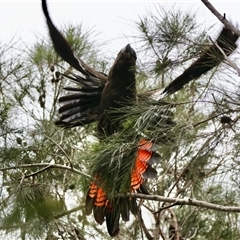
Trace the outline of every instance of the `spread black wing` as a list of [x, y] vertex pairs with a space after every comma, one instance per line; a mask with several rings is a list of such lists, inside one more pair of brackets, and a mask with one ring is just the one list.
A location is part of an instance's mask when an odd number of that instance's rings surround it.
[[104, 88], [107, 81], [107, 75], [97, 71], [92, 68], [79, 58], [76, 57], [70, 46], [66, 40], [63, 36], [57, 29], [54, 25], [49, 15], [47, 7], [46, 0], [42, 0], [42, 7], [44, 14], [46, 18], [47, 24], [52, 42], [56, 51], [62, 58], [65, 61], [81, 73], [81, 75], [75, 74], [64, 76], [75, 82], [78, 86], [74, 87], [70, 87], [64, 88], [72, 93], [68, 95], [59, 98], [59, 102], [63, 105], [59, 110], [60, 115], [60, 119], [55, 123], [58, 125], [64, 127], [71, 127], [84, 125], [92, 122], [98, 120], [98, 115], [102, 92]]
[[[215, 45], [213, 45], [207, 49], [202, 55], [199, 59], [198, 59], [178, 77], [172, 82], [164, 89], [163, 93], [168, 94], [172, 94], [176, 92], [181, 89], [184, 85], [195, 79], [199, 78], [200, 76], [213, 68], [221, 63], [224, 58], [223, 54], [220, 51]], [[237, 47], [236, 42], [238, 40], [238, 36], [229, 29], [225, 27], [224, 27], [221, 32], [216, 41], [218, 45], [225, 53], [228, 57]]]

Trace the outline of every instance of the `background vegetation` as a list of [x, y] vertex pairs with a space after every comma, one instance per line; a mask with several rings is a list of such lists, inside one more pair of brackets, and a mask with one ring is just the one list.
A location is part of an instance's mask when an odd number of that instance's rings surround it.
[[[49, 40], [37, 39], [32, 46], [15, 49], [15, 42], [0, 45], [0, 156], [1, 168], [0, 233], [2, 238], [15, 239], [109, 239], [105, 226], [98, 226], [91, 216], [86, 216], [84, 206], [87, 186], [91, 180], [90, 176], [95, 164], [108, 164], [114, 161], [127, 160], [121, 155], [130, 145], [137, 143], [139, 135], [152, 139], [156, 144], [162, 161], [156, 166], [158, 178], [147, 182], [153, 200], [138, 198], [142, 210], [138, 217], [131, 217], [131, 221], [122, 224], [120, 233], [117, 239], [195, 239], [199, 240], [212, 239], [240, 239], [239, 199], [240, 199], [239, 179], [240, 173], [239, 113], [240, 109], [239, 79], [235, 70], [226, 61], [217, 68], [188, 85], [172, 96], [163, 98], [160, 94], [163, 88], [183, 71], [187, 67], [211, 44], [207, 35], [208, 30], [197, 25], [194, 14], [170, 10], [159, 10], [159, 14], [142, 16], [136, 24], [139, 33], [133, 45], [138, 55], [137, 83], [140, 96], [137, 105], [127, 110], [127, 117], [122, 132], [110, 137], [106, 142], [99, 142], [95, 136], [95, 124], [66, 130], [55, 127], [54, 122], [58, 117], [58, 97], [64, 93], [63, 87], [70, 83], [58, 73], [70, 74], [73, 70], [57, 56]], [[83, 31], [82, 25], [65, 28], [64, 33], [77, 55], [82, 57], [87, 63], [100, 71], [107, 73], [111, 63], [99, 49], [100, 43], [94, 42], [94, 32]], [[234, 60], [239, 56], [238, 50], [230, 58]], [[122, 180], [127, 178], [128, 168]], [[110, 173], [109, 182], [114, 181]]]

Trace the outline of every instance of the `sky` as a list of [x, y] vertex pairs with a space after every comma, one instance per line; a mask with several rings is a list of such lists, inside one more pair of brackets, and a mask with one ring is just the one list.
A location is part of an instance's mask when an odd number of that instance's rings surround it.
[[[70, 23], [73, 24], [83, 23], [83, 26], [89, 29], [93, 28], [100, 33], [98, 36], [99, 40], [107, 43], [107, 51], [114, 56], [123, 47], [129, 42], [134, 41], [127, 36], [132, 36], [135, 32], [134, 23], [150, 11], [154, 12], [158, 3], [162, 6], [172, 8], [173, 5], [176, 9], [181, 9], [185, 11], [191, 10], [196, 13], [196, 17], [199, 22], [206, 26], [216, 24], [213, 30], [217, 31], [220, 28], [221, 24], [203, 4], [200, 0], [196, 1], [160, 1], [154, 3], [150, 1], [140, 2], [126, 1], [128, 2], [113, 2], [89, 1], [85, 2], [77, 0], [73, 1], [69, 0], [62, 1], [48, 0], [48, 7], [50, 15], [55, 25], [60, 29]], [[42, 12], [40, 0], [28, 0], [30, 1], [17, 0], [13, 1], [9, 0], [0, 0], [0, 42], [8, 42], [14, 37], [19, 40], [19, 43], [34, 43], [39, 36], [48, 38], [48, 34], [45, 19]], [[226, 13], [227, 18], [235, 24], [238, 23], [240, 28], [240, 1], [210, 1], [221, 14]]]
[[[140, 16], [146, 15], [149, 10], [154, 12], [159, 2], [162, 6], [172, 8], [173, 4], [176, 9], [181, 9], [184, 11], [191, 10], [196, 12], [196, 17], [200, 23], [207, 26], [217, 22], [216, 29], [220, 28], [221, 24], [203, 4], [201, 1], [159, 1], [156, 3], [150, 1], [140, 2], [126, 2], [122, 1], [118, 2], [112, 1], [107, 2], [95, 1], [82, 1], [78, 0], [72, 1], [64, 1], [48, 0], [48, 8], [52, 19], [55, 25], [60, 29], [70, 23], [75, 24], [81, 23], [88, 29], [93, 29], [99, 33], [98, 39], [108, 44], [107, 50], [111, 49], [112, 52], [117, 51], [123, 47], [130, 41], [128, 37], [134, 35], [135, 30], [134, 26], [134, 22], [138, 21]], [[48, 34], [44, 17], [42, 12], [40, 0], [31, 0], [27, 1], [21, 0], [0, 0], [0, 42], [9, 42], [15, 36], [20, 42], [31, 43], [35, 41], [38, 36], [48, 37]], [[227, 18], [231, 20], [235, 23], [240, 22], [240, 17], [239, 13], [240, 5], [240, 1], [230, 1], [226, 2], [216, 1], [210, 1], [217, 9], [221, 13], [226, 13]]]

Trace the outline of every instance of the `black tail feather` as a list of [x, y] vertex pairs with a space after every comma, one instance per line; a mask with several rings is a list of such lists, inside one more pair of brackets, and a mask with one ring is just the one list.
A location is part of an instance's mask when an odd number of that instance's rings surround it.
[[120, 212], [119, 211], [115, 211], [113, 212], [107, 213], [106, 216], [106, 223], [109, 235], [112, 237], [113, 237], [117, 236], [120, 230], [119, 227], [120, 216]]
[[104, 222], [106, 213], [105, 214], [105, 209], [101, 207], [94, 206], [94, 217], [95, 221], [99, 224], [102, 224]]

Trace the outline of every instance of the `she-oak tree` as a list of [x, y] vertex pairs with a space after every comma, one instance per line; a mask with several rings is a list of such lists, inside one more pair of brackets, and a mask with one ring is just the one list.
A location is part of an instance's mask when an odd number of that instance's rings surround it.
[[[233, 118], [238, 111], [237, 96], [228, 94], [229, 89], [220, 89], [219, 86], [209, 84], [215, 80], [211, 79], [204, 88], [198, 87], [196, 92], [193, 82], [191, 88], [187, 87], [183, 91], [164, 101], [158, 101], [145, 97], [155, 91], [149, 91], [145, 94], [139, 94], [136, 106], [123, 108], [125, 119], [121, 131], [100, 144], [95, 142], [90, 149], [84, 140], [85, 131], [93, 132], [91, 128], [87, 129], [80, 128], [78, 134], [58, 131], [50, 128], [51, 120], [47, 118], [38, 126], [46, 128], [42, 135], [36, 132], [33, 138], [35, 144], [26, 143], [19, 137], [16, 142], [23, 148], [11, 148], [23, 159], [30, 161], [25, 164], [15, 164], [2, 168], [3, 173], [7, 171], [8, 175], [4, 180], [5, 185], [11, 179], [12, 184], [7, 190], [10, 194], [15, 182], [18, 194], [15, 201], [4, 192], [3, 207], [9, 198], [13, 204], [6, 207], [2, 215], [3, 229], [14, 229], [13, 218], [16, 223], [23, 222], [14, 227], [21, 230], [21, 238], [38, 233], [30, 233], [26, 224], [33, 220], [41, 220], [46, 229], [47, 238], [68, 238], [82, 239], [88, 236], [93, 238], [95, 234], [91, 234], [92, 229], [96, 230], [98, 238], [104, 238], [104, 230], [93, 225], [90, 227], [82, 209], [82, 204], [70, 210], [66, 210], [64, 198], [70, 194], [68, 190], [80, 192], [79, 187], [87, 176], [86, 169], [90, 167], [92, 173], [113, 168], [108, 174], [106, 186], [110, 186], [114, 189], [120, 189], [119, 194], [112, 192], [115, 197], [134, 197], [141, 199], [138, 203], [142, 206], [136, 220], [124, 225], [119, 237], [132, 239], [145, 238], [141, 233], [141, 228], [148, 239], [188, 239], [193, 238], [200, 239], [227, 238], [237, 239], [239, 235], [236, 223], [236, 229], [232, 227], [234, 220], [238, 222], [233, 213], [226, 218], [221, 213], [201, 210], [205, 208], [229, 212], [239, 212], [239, 207], [234, 207], [237, 203], [237, 191], [229, 191], [229, 185], [224, 186], [224, 182], [221, 178], [227, 176], [232, 188], [238, 186], [233, 183], [237, 180], [237, 164], [231, 177], [227, 169], [237, 163], [237, 116]], [[129, 167], [130, 156], [125, 154], [137, 143], [139, 135], [158, 143], [158, 151], [161, 155], [161, 161], [157, 167], [159, 178], [155, 181], [149, 182], [148, 188], [152, 195], [131, 194], [122, 195], [123, 189], [119, 188], [129, 183], [129, 170], [124, 169], [118, 181], [114, 181], [121, 166]], [[156, 75], [155, 83], [161, 78], [165, 79], [175, 64], [165, 53], [176, 52], [186, 36], [179, 36], [173, 16], [169, 14], [161, 19], [166, 32], [149, 28], [150, 17], [148, 21], [142, 20], [138, 25], [142, 32], [142, 37], [149, 41], [149, 45], [156, 54], [157, 60], [152, 72], [152, 76]], [[228, 61], [227, 53], [223, 47], [217, 42], [212, 55], [220, 60]], [[44, 91], [46, 87], [43, 82], [37, 89], [39, 96], [38, 100], [41, 108], [46, 109]], [[194, 44], [185, 49], [185, 59], [196, 55], [196, 50], [205, 45], [198, 45]], [[143, 219], [145, 209], [152, 213], [153, 218], [147, 218], [153, 222], [149, 227]], [[232, 132], [229, 137], [236, 145], [228, 146], [226, 139], [226, 132], [229, 128]], [[75, 184], [70, 184], [66, 176], [70, 172], [81, 175], [71, 178]], [[38, 163], [44, 158], [54, 160], [55, 164]], [[56, 72], [53, 82], [58, 86], [61, 76]], [[45, 179], [54, 180], [46, 189], [42, 183]], [[171, 39], [163, 33], [173, 33], [168, 30], [174, 31], [176, 37]], [[79, 221], [72, 216], [74, 212], [83, 212], [83, 215], [78, 216]], [[193, 207], [179, 208], [175, 206], [184, 204], [197, 206]], [[34, 146], [37, 155], [36, 163], [32, 163], [34, 151]], [[87, 178], [86, 187], [82, 186], [82, 190], [87, 189], [91, 178]], [[158, 44], [166, 42], [166, 49], [161, 49]], [[200, 110], [208, 103], [209, 109]], [[221, 232], [218, 228], [219, 224], [224, 225]], [[191, 27], [189, 22], [181, 27]], [[191, 198], [203, 199], [208, 201], [199, 201]], [[189, 14], [183, 20], [190, 20]], [[203, 54], [210, 51], [202, 49]], [[229, 207], [224, 206], [226, 199]], [[56, 134], [60, 134], [62, 138], [57, 138]], [[231, 155], [236, 158], [232, 162]], [[64, 221], [68, 221], [69, 225], [65, 225]], [[57, 93], [54, 99], [59, 98]], [[67, 77], [71, 75], [66, 71]], [[217, 180], [219, 185], [213, 183]], [[210, 99], [209, 93], [213, 92]], [[30, 174], [26, 169], [31, 169]], [[64, 184], [59, 184], [62, 179]], [[78, 156], [78, 160], [72, 156]], [[22, 100], [18, 102], [23, 105]], [[76, 146], [78, 150], [74, 153]], [[151, 199], [156, 201], [145, 201]], [[78, 142], [82, 143], [77, 147]]]

